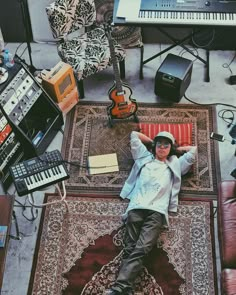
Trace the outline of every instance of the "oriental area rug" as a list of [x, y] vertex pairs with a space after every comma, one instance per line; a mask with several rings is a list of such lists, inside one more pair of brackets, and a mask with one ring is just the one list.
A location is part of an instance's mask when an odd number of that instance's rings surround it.
[[[133, 162], [129, 145], [130, 134], [132, 130], [138, 130], [138, 123], [134, 122], [133, 118], [126, 120], [120, 120], [116, 122], [113, 127], [109, 126], [107, 111], [107, 107], [111, 103], [88, 103], [80, 102], [68, 115], [66, 120], [62, 151], [63, 158], [69, 162], [68, 167], [70, 178], [65, 182], [67, 191], [74, 192], [79, 192], [84, 191], [104, 194], [109, 193], [119, 194], [122, 187], [130, 172]], [[217, 152], [214, 141], [210, 139], [211, 132], [215, 130], [215, 113], [213, 108], [204, 106], [199, 106], [184, 104], [176, 104], [169, 106], [157, 104], [151, 104], [139, 103], [137, 115], [140, 123], [166, 123], [171, 124], [188, 123], [192, 123], [192, 144], [197, 145], [198, 149], [197, 159], [192, 172], [182, 178], [181, 192], [185, 194], [199, 194], [199, 198], [202, 194], [207, 194], [209, 198], [216, 198], [217, 192], [217, 178], [219, 170]], [[119, 171], [110, 173], [90, 175], [88, 168], [88, 156], [116, 153], [119, 167]]]
[[[107, 291], [114, 283], [121, 261], [124, 231], [122, 216], [126, 209], [128, 203], [113, 195], [104, 197], [93, 195], [75, 194], [68, 194], [66, 199], [68, 208], [62, 202], [44, 208], [41, 220], [31, 279], [28, 295], [42, 295], [49, 294], [58, 295], [62, 294], [67, 295], [105, 295]], [[170, 216], [170, 225], [168, 229], [164, 229], [152, 251], [147, 257], [144, 268], [134, 282], [135, 295], [175, 295], [204, 294], [213, 295], [217, 294], [215, 265], [213, 219], [212, 200], [192, 199], [190, 200], [180, 200], [178, 211], [175, 215]], [[46, 202], [58, 200], [57, 195], [49, 194], [46, 198]]]

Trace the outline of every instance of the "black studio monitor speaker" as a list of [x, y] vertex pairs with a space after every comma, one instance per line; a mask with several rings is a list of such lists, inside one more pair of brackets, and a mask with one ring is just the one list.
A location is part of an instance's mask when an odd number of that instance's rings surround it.
[[155, 80], [155, 88], [154, 90], [155, 94], [161, 98], [171, 100], [178, 103], [183, 96], [190, 83], [192, 71], [193, 63], [191, 60], [178, 56], [169, 53], [158, 69], [156, 73]]

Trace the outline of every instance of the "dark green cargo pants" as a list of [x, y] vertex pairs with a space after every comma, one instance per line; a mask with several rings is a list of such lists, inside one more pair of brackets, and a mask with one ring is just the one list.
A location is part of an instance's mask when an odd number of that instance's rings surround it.
[[128, 212], [128, 216], [126, 222], [126, 230], [124, 240], [124, 248], [123, 259], [119, 273], [116, 281], [112, 289], [118, 291], [120, 291], [123, 295], [125, 291], [127, 294], [131, 294], [132, 286], [135, 279], [143, 266], [143, 261], [145, 256], [151, 251], [153, 247], [156, 243], [160, 233], [163, 222], [164, 216], [160, 213], [150, 210], [139, 209], [135, 209]]

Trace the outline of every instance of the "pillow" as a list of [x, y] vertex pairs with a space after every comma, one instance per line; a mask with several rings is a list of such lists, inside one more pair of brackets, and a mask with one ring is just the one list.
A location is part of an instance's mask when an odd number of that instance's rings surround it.
[[139, 131], [153, 139], [159, 132], [163, 131], [167, 131], [169, 132], [175, 137], [177, 145], [181, 146], [192, 145], [192, 132], [193, 128], [192, 123], [139, 123]]

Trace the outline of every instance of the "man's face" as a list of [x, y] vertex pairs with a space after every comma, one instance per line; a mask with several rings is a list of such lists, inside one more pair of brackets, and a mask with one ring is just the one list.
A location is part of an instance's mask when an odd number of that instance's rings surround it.
[[161, 161], [165, 161], [167, 158], [170, 152], [171, 146], [170, 142], [167, 139], [161, 138], [157, 140], [156, 145], [156, 158]]

